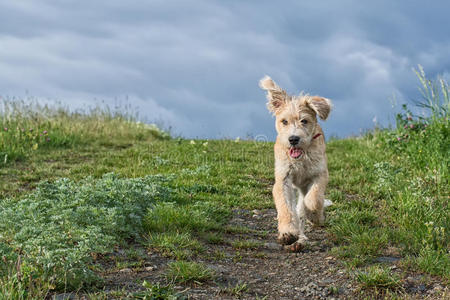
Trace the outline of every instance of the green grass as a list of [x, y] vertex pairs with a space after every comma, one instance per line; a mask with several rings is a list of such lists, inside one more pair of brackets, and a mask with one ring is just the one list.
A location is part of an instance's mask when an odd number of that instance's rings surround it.
[[147, 300], [166, 300], [188, 299], [180, 293], [176, 293], [171, 285], [162, 285], [158, 283], [156, 284], [152, 284], [144, 280], [143, 286], [147, 289], [143, 292], [137, 293], [128, 298]]
[[204, 251], [202, 244], [196, 239], [192, 237], [189, 233], [165, 232], [163, 233], [154, 233], [150, 234], [148, 241], [149, 246], [155, 249], [160, 252], [165, 256], [175, 258], [179, 260], [191, 258], [191, 257]]
[[371, 266], [362, 271], [358, 271], [355, 275], [357, 281], [362, 284], [363, 288], [372, 288], [376, 287], [380, 288], [397, 288], [400, 284], [400, 278], [396, 275], [391, 274], [390, 270], [376, 265], [375, 266]]
[[192, 282], [199, 283], [214, 279], [214, 272], [200, 263], [185, 261], [176, 261], [168, 264], [168, 269], [166, 275], [169, 280], [173, 282], [183, 283], [187, 283]]
[[[133, 265], [145, 255], [126, 250], [138, 242], [150, 251], [156, 251], [176, 261], [167, 266], [167, 279], [186, 282], [209, 280], [213, 277], [209, 270], [186, 259], [193, 260], [204, 255], [203, 249], [226, 243], [224, 235], [254, 232], [247, 227], [227, 225], [233, 208], [258, 209], [273, 207], [271, 192], [273, 180], [273, 142], [173, 139], [155, 127], [137, 123], [129, 116], [98, 109], [83, 113], [72, 113], [60, 108], [55, 109], [8, 101], [0, 112], [0, 294], [19, 299], [40, 299], [54, 290], [73, 290], [81, 286], [88, 290], [91, 285], [102, 286], [101, 277], [103, 266], [95, 259], [100, 252], [106, 256], [118, 247], [125, 249], [126, 257], [118, 262], [118, 266]], [[435, 95], [433, 99], [423, 100], [431, 113], [428, 117], [416, 116], [405, 106], [405, 111], [397, 116], [397, 128], [372, 131], [360, 137], [329, 141], [327, 148], [330, 177], [327, 195], [335, 204], [327, 210], [327, 227], [335, 242], [332, 252], [341, 259], [362, 286], [392, 286], [384, 269], [373, 265], [377, 257], [395, 255], [409, 272], [426, 273], [448, 282], [450, 277], [449, 238], [450, 228], [448, 170], [450, 153], [447, 85], [441, 82], [438, 86], [422, 77], [424, 95]], [[238, 250], [258, 248], [258, 243], [237, 240], [230, 243]], [[214, 248], [211, 259], [227, 260], [226, 253]], [[243, 258], [238, 252], [232, 259], [237, 262]], [[437, 87], [444, 89], [439, 94]]]
[[78, 182], [62, 179], [52, 183], [42, 182], [36, 190], [19, 200], [7, 199], [0, 202], [0, 247], [4, 260], [0, 265], [0, 269], [6, 269], [10, 263], [20, 260], [17, 267], [24, 279], [39, 278], [52, 284], [58, 289], [75, 289], [85, 285], [93, 284], [98, 278], [89, 266], [93, 264], [92, 253], [108, 253], [113, 246], [122, 242], [127, 238], [138, 238], [143, 232], [142, 224], [147, 210], [156, 202], [165, 200], [169, 195], [169, 191], [164, 186], [164, 178], [155, 176], [133, 179], [120, 179], [112, 174], [106, 174], [100, 179], [95, 180], [91, 178]]
[[0, 161], [4, 164], [10, 161], [23, 160], [39, 149], [52, 149], [73, 147], [79, 145], [98, 144], [110, 145], [120, 140], [133, 141], [145, 140], [151, 138], [165, 139], [169, 136], [155, 126], [134, 122], [133, 117], [129, 114], [118, 111], [112, 111], [107, 107], [99, 107], [84, 111], [69, 112], [65, 107], [53, 108], [41, 105], [35, 102], [27, 102], [1, 99], [0, 114]]
[[420, 79], [424, 84], [422, 90], [423, 94], [434, 99], [424, 99], [422, 107], [429, 107], [430, 111], [428, 117], [416, 116], [404, 105], [404, 113], [397, 114], [397, 128], [389, 130], [377, 130], [357, 139], [333, 140], [328, 145], [329, 168], [331, 176], [328, 193], [336, 204], [329, 213], [330, 230], [339, 244], [334, 250], [340, 257], [348, 259], [350, 266], [356, 267], [369, 262], [375, 257], [386, 254], [387, 249], [394, 249], [404, 260], [412, 270], [418, 270], [450, 279], [449, 241], [450, 223], [450, 211], [448, 204], [449, 187], [448, 182], [449, 175], [448, 171], [450, 152], [448, 109], [448, 86], [441, 81], [442, 91], [429, 91], [435, 85], [429, 81], [419, 71]]
[[223, 288], [223, 292], [240, 299], [243, 294], [247, 291], [249, 287], [248, 287], [247, 283], [243, 282], [239, 282], [234, 286], [230, 286], [224, 289]]

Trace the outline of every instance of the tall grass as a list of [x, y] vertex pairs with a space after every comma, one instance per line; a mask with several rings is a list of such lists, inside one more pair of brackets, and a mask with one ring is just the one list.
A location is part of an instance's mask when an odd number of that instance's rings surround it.
[[[331, 150], [330, 161], [331, 186], [338, 184], [347, 188], [346, 193], [357, 194], [365, 200], [344, 202], [331, 221], [332, 230], [344, 245], [340, 250], [343, 257], [353, 257], [353, 266], [359, 266], [379, 255], [390, 255], [382, 252], [389, 247], [397, 249], [410, 267], [415, 270], [419, 269], [428, 273], [450, 278], [450, 233], [449, 182], [450, 148], [448, 110], [448, 84], [442, 79], [433, 81], [426, 78], [421, 66], [416, 73], [421, 84], [420, 89], [424, 98], [415, 102], [423, 112], [415, 115], [405, 104], [402, 113], [397, 114], [397, 129], [377, 130], [358, 140], [346, 140], [330, 142], [329, 150]], [[340, 172], [343, 164], [338, 157], [333, 156], [333, 150], [347, 148], [344, 159], [346, 167], [345, 174], [353, 174], [345, 180], [336, 179], [336, 172]], [[335, 187], [332, 193], [346, 199]]]
[[113, 140], [118, 141], [123, 140], [140, 140], [156, 138], [168, 138], [167, 134], [155, 126], [136, 122], [135, 118], [124, 107], [123, 111], [117, 110], [113, 111], [108, 107], [98, 107], [82, 111], [72, 111], [61, 105], [57, 107], [51, 107], [31, 101], [11, 100], [0, 98], [0, 164], [4, 164], [9, 161], [22, 160], [35, 151], [52, 148], [67, 148], [94, 143], [110, 144]]
[[448, 83], [442, 78], [433, 81], [426, 78], [423, 68], [419, 64], [419, 70], [415, 71], [421, 84], [420, 89], [423, 99], [415, 101], [416, 105], [426, 112], [422, 115], [415, 115], [404, 105], [404, 113], [397, 115], [397, 128], [395, 132], [386, 133], [381, 135], [381, 139], [390, 146], [395, 154], [401, 156], [402, 167], [399, 175], [394, 176], [392, 184], [398, 184], [397, 194], [390, 194], [391, 201], [391, 213], [395, 216], [397, 224], [401, 226], [402, 231], [397, 237], [411, 255], [410, 262], [428, 273], [440, 275], [450, 278], [450, 237], [449, 176], [450, 154], [449, 121], [448, 116], [450, 105], [448, 94]]
[[437, 79], [439, 80], [434, 81], [427, 79], [423, 68], [420, 64], [418, 70], [414, 70], [421, 84], [419, 91], [421, 92], [423, 99], [419, 101], [415, 101], [416, 105], [420, 107], [424, 108], [430, 111], [430, 117], [434, 120], [447, 117], [450, 109], [450, 104], [448, 92], [448, 83], [442, 78]]

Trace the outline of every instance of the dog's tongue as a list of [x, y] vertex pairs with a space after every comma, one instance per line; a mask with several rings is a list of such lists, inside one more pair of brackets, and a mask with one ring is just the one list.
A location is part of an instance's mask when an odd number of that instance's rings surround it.
[[301, 156], [303, 152], [301, 149], [297, 148], [290, 148], [290, 152], [289, 153], [292, 158], [297, 158]]

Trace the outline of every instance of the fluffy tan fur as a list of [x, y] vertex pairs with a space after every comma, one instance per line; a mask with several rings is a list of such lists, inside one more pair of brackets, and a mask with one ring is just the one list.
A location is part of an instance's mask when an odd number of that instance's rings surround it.
[[[327, 119], [331, 109], [331, 100], [322, 97], [312, 96], [303, 93], [298, 96], [290, 96], [269, 77], [265, 76], [260, 82], [260, 87], [267, 91], [268, 108], [276, 117], [275, 126], [278, 134], [274, 148], [275, 160], [275, 183], [273, 189], [273, 194], [278, 216], [278, 241], [292, 251], [298, 251], [302, 249], [307, 239], [304, 233], [304, 223], [306, 219], [319, 226], [323, 225], [324, 219], [324, 195], [328, 179], [327, 159], [325, 151], [325, 142], [322, 129], [317, 121], [317, 116], [323, 120]], [[294, 136], [300, 139], [297, 145], [293, 146], [289, 139]], [[292, 149], [301, 155], [293, 158]]]

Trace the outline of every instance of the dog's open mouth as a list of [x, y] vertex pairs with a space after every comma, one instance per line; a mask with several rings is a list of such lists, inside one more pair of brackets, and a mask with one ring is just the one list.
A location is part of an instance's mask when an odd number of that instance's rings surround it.
[[292, 158], [296, 159], [302, 156], [303, 154], [303, 150], [299, 148], [297, 148], [291, 147], [289, 150], [289, 154]]

